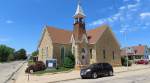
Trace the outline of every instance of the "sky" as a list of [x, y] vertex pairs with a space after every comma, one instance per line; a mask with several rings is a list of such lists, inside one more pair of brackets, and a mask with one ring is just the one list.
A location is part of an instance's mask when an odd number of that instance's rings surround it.
[[[71, 30], [73, 29], [73, 20], [74, 22], [73, 16], [75, 13], [77, 6], [77, 1], [79, 0], [0, 0], [0, 44], [4, 44], [11, 47], [16, 49], [17, 50], [21, 48], [27, 49], [27, 53], [30, 53], [37, 49], [38, 44], [40, 39], [45, 25], [52, 26], [62, 29]], [[108, 24], [111, 28], [113, 32], [121, 46], [122, 47], [141, 44], [144, 45], [150, 45], [150, 0], [81, 0], [81, 5], [86, 15], [85, 22], [86, 20], [86, 29], [88, 30], [93, 29], [104, 24]]]

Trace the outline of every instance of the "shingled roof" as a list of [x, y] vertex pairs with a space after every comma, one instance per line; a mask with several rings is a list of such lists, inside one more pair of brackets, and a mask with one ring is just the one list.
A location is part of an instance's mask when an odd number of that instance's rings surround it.
[[138, 46], [133, 46], [125, 48], [124, 47], [121, 51], [121, 55], [124, 56], [126, 55], [126, 50], [128, 48], [132, 49], [131, 53], [127, 53], [129, 55], [127, 56], [138, 55], [144, 55], [145, 46], [144, 45], [140, 45]]
[[87, 33], [88, 39], [90, 44], [95, 44], [105, 31], [107, 27], [108, 28], [109, 27], [105, 25], [98, 27], [92, 30], [87, 31]]
[[[69, 44], [71, 39], [72, 33], [74, 32], [71, 31], [60, 29], [54, 27], [48, 26], [47, 25], [44, 31], [47, 30], [49, 34], [50, 38], [51, 38], [53, 43], [65, 44]], [[87, 33], [89, 44], [95, 44], [105, 31], [108, 27], [107, 25], [102, 25], [104, 26], [101, 26], [91, 30], [88, 30]], [[43, 37], [45, 35], [42, 35], [42, 39]], [[41, 41], [40, 41], [39, 45], [40, 45]]]
[[70, 31], [65, 30], [56, 28], [54, 27], [50, 27], [48, 26], [46, 27], [51, 38], [53, 43], [59, 43], [64, 44], [68, 44], [71, 38], [72, 32]]

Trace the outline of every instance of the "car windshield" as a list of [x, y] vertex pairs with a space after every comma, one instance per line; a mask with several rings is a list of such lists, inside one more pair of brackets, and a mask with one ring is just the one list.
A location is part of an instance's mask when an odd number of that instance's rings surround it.
[[96, 66], [98, 64], [92, 64], [87, 68], [92, 68]]

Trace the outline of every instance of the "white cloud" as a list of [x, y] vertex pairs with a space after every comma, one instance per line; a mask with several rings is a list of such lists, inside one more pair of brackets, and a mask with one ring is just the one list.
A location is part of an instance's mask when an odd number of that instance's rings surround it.
[[102, 19], [98, 19], [100, 20], [97, 20], [89, 24], [89, 26], [94, 26], [99, 25], [104, 23], [104, 20]]
[[135, 27], [132, 28], [125, 27], [121, 28], [119, 32], [121, 33], [125, 33], [126, 31], [126, 33], [129, 32], [133, 32], [138, 30], [138, 28], [133, 28]]
[[140, 14], [141, 18], [143, 18], [150, 17], [150, 12], [145, 12]]
[[128, 7], [128, 9], [134, 8], [138, 6], [138, 4], [129, 4]]
[[7, 25], [8, 24], [10, 24], [15, 23], [11, 20], [6, 20]]
[[122, 10], [125, 9], [125, 6], [123, 6], [118, 9]]
[[0, 37], [0, 42], [4, 42], [9, 41], [9, 39], [1, 38]]
[[111, 21], [111, 23], [119, 19], [121, 15], [120, 11], [119, 13], [116, 13], [116, 14], [112, 16], [107, 18], [99, 19], [88, 24], [90, 26], [95, 26], [107, 23], [110, 23]]

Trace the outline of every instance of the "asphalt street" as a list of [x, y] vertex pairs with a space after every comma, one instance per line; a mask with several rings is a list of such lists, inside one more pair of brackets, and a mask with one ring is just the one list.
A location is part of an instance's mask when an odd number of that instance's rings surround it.
[[15, 62], [4, 63], [0, 63], [0, 83], [6, 83], [9, 78], [10, 78], [13, 73], [14, 72], [22, 65], [24, 61], [13, 61]]
[[140, 70], [133, 71], [118, 73], [114, 74], [114, 76], [108, 77], [103, 77], [96, 79], [78, 79], [66, 81], [62, 81], [58, 83], [150, 83], [150, 69], [144, 69]]

